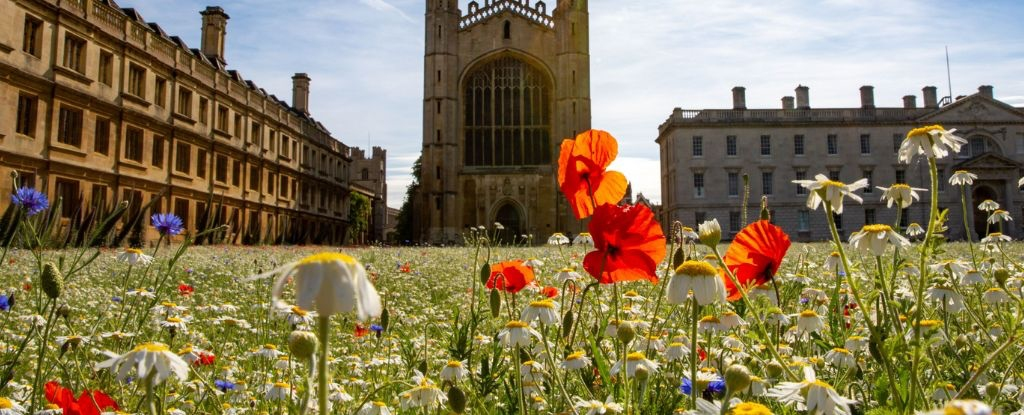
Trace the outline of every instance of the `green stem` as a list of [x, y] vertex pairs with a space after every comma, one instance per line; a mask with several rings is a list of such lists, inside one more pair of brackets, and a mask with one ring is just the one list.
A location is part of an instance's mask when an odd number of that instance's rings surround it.
[[697, 328], [700, 317], [700, 307], [695, 297], [691, 297], [692, 316], [690, 338], [690, 357], [691, 405], [691, 409], [696, 410], [696, 402], [697, 397], [696, 392], [696, 383], [697, 361], [698, 357], [697, 352]]
[[328, 372], [327, 363], [329, 340], [330, 316], [317, 316], [317, 327], [320, 346], [317, 358], [318, 402], [318, 407], [321, 413], [326, 413], [326, 409], [328, 404]]
[[924, 290], [928, 276], [927, 261], [930, 253], [929, 249], [935, 230], [938, 206], [938, 176], [936, 163], [934, 158], [928, 158], [930, 179], [930, 200], [929, 221], [924, 240], [921, 246], [919, 262], [919, 269], [920, 279], [916, 288], [915, 297], [916, 308], [912, 327], [917, 328], [914, 332], [914, 339], [911, 366], [911, 377], [910, 392], [908, 397], [907, 414], [912, 413], [915, 409], [916, 400], [920, 383], [919, 377], [921, 352], [920, 325], [923, 316]]
[[961, 194], [962, 217], [964, 226], [965, 236], [969, 245], [972, 261], [972, 266], [976, 271], [978, 267], [978, 264], [973, 244], [973, 238], [969, 224], [966, 197], [966, 185], [960, 186]]

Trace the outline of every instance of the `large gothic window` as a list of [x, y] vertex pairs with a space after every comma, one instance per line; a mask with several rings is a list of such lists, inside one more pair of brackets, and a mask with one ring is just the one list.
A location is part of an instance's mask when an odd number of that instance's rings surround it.
[[467, 78], [464, 91], [464, 165], [485, 167], [498, 166], [544, 165], [551, 163], [550, 128], [550, 89], [545, 77], [540, 71], [517, 59], [505, 57], [490, 62], [474, 70]]

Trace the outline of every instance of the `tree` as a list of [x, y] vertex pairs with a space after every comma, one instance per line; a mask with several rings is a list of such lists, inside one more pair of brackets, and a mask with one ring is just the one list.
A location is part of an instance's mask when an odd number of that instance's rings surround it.
[[358, 243], [365, 243], [365, 233], [367, 230], [372, 209], [370, 199], [364, 195], [353, 192], [350, 195], [350, 211], [349, 215], [350, 221], [350, 234], [354, 238], [358, 238]]
[[404, 200], [397, 217], [396, 233], [397, 233], [399, 242], [412, 241], [414, 238], [414, 223], [413, 219], [414, 199], [419, 190], [422, 166], [421, 162], [422, 156], [415, 161], [412, 174], [413, 179], [408, 188]]

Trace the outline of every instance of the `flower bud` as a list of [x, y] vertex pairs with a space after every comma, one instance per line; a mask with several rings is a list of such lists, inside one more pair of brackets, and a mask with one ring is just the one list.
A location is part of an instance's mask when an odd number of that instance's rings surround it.
[[721, 226], [716, 219], [712, 219], [704, 222], [698, 226], [698, 235], [701, 242], [708, 247], [715, 248], [720, 243], [722, 234]]
[[382, 331], [387, 331], [389, 327], [390, 321], [390, 315], [389, 308], [385, 306], [382, 311], [380, 318], [380, 326], [382, 327]]
[[67, 318], [70, 316], [71, 308], [66, 304], [61, 304], [56, 310], [56, 316], [60, 317], [61, 318]]
[[636, 368], [635, 375], [636, 380], [642, 385], [645, 384], [649, 377], [649, 370], [645, 367], [641, 366]]
[[963, 349], [969, 346], [971, 343], [967, 336], [963, 334], [957, 336], [954, 342], [955, 346], [959, 349]]
[[677, 247], [673, 254], [672, 261], [672, 265], [673, 269], [678, 268], [685, 260], [685, 255], [682, 247]]
[[488, 263], [484, 263], [481, 267], [480, 272], [480, 276], [481, 284], [485, 285], [490, 279], [491, 272], [491, 268]]
[[994, 382], [989, 382], [984, 386], [984, 391], [987, 397], [991, 400], [996, 399], [1001, 391], [1001, 387], [998, 383]]
[[624, 344], [629, 344], [635, 337], [635, 330], [632, 323], [624, 321], [620, 321], [617, 327], [616, 335], [620, 342]]
[[300, 359], [307, 360], [312, 358], [318, 348], [319, 344], [318, 339], [314, 333], [307, 331], [299, 331], [298, 330], [290, 332], [288, 339], [288, 343], [289, 349], [294, 356]]
[[489, 303], [491, 314], [493, 318], [497, 318], [500, 314], [501, 299], [498, 290], [491, 290], [490, 294]]
[[769, 378], [775, 379], [779, 378], [782, 374], [784, 369], [782, 365], [776, 361], [772, 361], [767, 363], [765, 367], [766, 373]]
[[62, 274], [55, 264], [49, 262], [44, 264], [42, 273], [40, 278], [41, 282], [41, 287], [44, 293], [51, 299], [59, 298], [64, 288], [64, 280]]
[[453, 412], [457, 414], [462, 414], [465, 410], [467, 402], [467, 398], [464, 392], [460, 388], [456, 386], [452, 386], [448, 391], [447, 396], [449, 404]]
[[724, 374], [724, 378], [728, 391], [733, 392], [733, 393], [747, 389], [750, 385], [752, 380], [752, 374], [748, 368], [742, 365], [736, 365], [734, 364], [725, 369]]
[[1008, 279], [1010, 275], [1009, 271], [1007, 269], [999, 268], [994, 271], [993, 274], [995, 280], [1000, 287], [1005, 287], [1005, 284]]
[[563, 316], [562, 325], [561, 330], [562, 328], [562, 337], [568, 337], [571, 333], [572, 328], [574, 321], [574, 317], [572, 309], [567, 310]]

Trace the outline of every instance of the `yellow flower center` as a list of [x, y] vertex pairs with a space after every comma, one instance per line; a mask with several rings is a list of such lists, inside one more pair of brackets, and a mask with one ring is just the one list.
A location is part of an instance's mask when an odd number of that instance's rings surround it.
[[155, 342], [150, 342], [139, 345], [132, 351], [138, 352], [143, 351], [151, 353], [167, 352], [170, 350], [168, 346], [164, 344]]
[[701, 318], [700, 323], [720, 323], [720, 321], [717, 317], [713, 316], [703, 316], [705, 317]]
[[838, 353], [847, 354], [851, 354], [850, 351], [844, 348], [834, 348], [833, 351]]
[[182, 321], [182, 319], [175, 317], [170, 317], [166, 319], [167, 322], [172, 323], [181, 323]]
[[770, 415], [773, 413], [767, 407], [761, 404], [753, 402], [742, 402], [733, 407], [730, 412], [731, 415]]
[[170, 302], [168, 302], [164, 301], [166, 302], [161, 302], [161, 304], [163, 307], [170, 308], [177, 307], [176, 303]]
[[9, 409], [13, 408], [13, 404], [9, 399], [0, 397], [0, 409]]
[[549, 299], [547, 300], [532, 301], [530, 304], [530, 307], [538, 308], [553, 309], [555, 305], [553, 301]]
[[919, 327], [928, 328], [933, 328], [942, 325], [942, 322], [938, 320], [931, 319], [927, 319], [925, 320], [921, 320], [919, 324]]
[[673, 348], [682, 347], [685, 345], [681, 342], [671, 342], [669, 345], [669, 347]]
[[125, 251], [127, 253], [138, 255], [144, 254], [143, 253], [143, 251], [139, 249], [133, 248], [126, 248]]
[[309, 313], [297, 306], [292, 306], [291, 308], [291, 312], [297, 315], [301, 316], [305, 316]]
[[909, 139], [915, 136], [928, 135], [931, 131], [936, 130], [941, 131], [939, 132], [943, 132], [946, 130], [940, 125], [929, 125], [931, 126], [926, 126], [913, 129], [907, 134], [906, 139]]
[[899, 183], [891, 185], [890, 190], [890, 191], [895, 190], [910, 190], [910, 186], [908, 184]]
[[821, 183], [822, 187], [821, 191], [822, 190], [829, 187], [843, 187], [847, 185], [843, 182], [831, 180], [827, 180]]
[[623, 295], [626, 297], [635, 297], [639, 295], [635, 290], [629, 290]]
[[528, 327], [528, 324], [524, 322], [520, 321], [511, 321], [507, 323], [505, 327], [510, 329], [514, 328], [518, 328], [520, 329]]
[[840, 257], [840, 256], [839, 252], [835, 251], [834, 251], [829, 254], [832, 257]]
[[947, 405], [944, 409], [943, 411], [944, 415], [965, 415], [965, 413], [962, 408], [952, 405]]
[[818, 315], [814, 310], [810, 309], [801, 312], [799, 316], [805, 318], [817, 317]]
[[460, 361], [450, 360], [447, 364], [448, 367], [456, 368], [460, 368], [463, 366], [461, 362]]
[[588, 232], [582, 232], [577, 236], [582, 237], [589, 237], [592, 235]]
[[568, 355], [566, 358], [568, 361], [581, 359], [585, 355], [583, 351], [577, 351]]
[[352, 257], [348, 255], [340, 253], [320, 253], [308, 256], [298, 261], [297, 265], [305, 265], [315, 263], [319, 263], [342, 262], [348, 264], [357, 264], [358, 262]]
[[817, 386], [823, 388], [830, 389], [828, 390], [834, 389], [829, 384], [824, 382], [824, 381], [819, 380], [815, 380], [815, 381], [810, 383], [810, 385]]
[[265, 344], [264, 347], [266, 349], [275, 350], [277, 349], [276, 345], [272, 344]]
[[863, 226], [862, 231], [869, 233], [873, 233], [892, 232], [891, 226], [883, 224], [872, 224]]
[[639, 352], [631, 352], [626, 356], [626, 360], [631, 361], [645, 360], [645, 356], [643, 353]]
[[715, 268], [706, 262], [702, 261], [688, 260], [679, 266], [675, 271], [676, 275], [684, 275], [692, 277], [701, 276], [713, 276], [717, 275]]
[[60, 407], [59, 406], [55, 404], [49, 403], [50, 404], [46, 404], [45, 408], [49, 410], [60, 409]]
[[954, 175], [962, 175], [969, 174], [969, 172], [965, 170], [956, 170], [954, 173]]
[[193, 351], [193, 349], [190, 345], [179, 350], [178, 354], [180, 355], [192, 353]]
[[377, 407], [385, 407], [386, 405], [387, 404], [381, 401], [373, 401], [372, 404]]
[[288, 383], [282, 382], [276, 382], [272, 385], [274, 385], [274, 387], [286, 389], [291, 387], [290, 386]]

